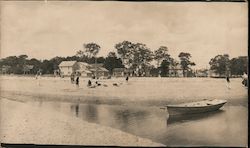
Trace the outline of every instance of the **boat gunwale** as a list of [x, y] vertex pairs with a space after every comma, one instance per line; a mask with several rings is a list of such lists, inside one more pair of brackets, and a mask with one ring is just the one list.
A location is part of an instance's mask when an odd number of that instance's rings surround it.
[[166, 105], [167, 108], [199, 108], [210, 107], [219, 105], [223, 105], [227, 103], [226, 99], [225, 101], [221, 102], [222, 103], [207, 105], [193, 106], [182, 106], [181, 104], [175, 105]]

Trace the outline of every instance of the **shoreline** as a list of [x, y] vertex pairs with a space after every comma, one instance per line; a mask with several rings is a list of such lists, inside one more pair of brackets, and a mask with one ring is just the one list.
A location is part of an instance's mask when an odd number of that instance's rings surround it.
[[[71, 117], [55, 111], [31, 106], [27, 104], [15, 102], [8, 100], [4, 99], [0, 99], [1, 103], [1, 112], [2, 110], [1, 119], [1, 143], [13, 143], [36, 144], [46, 144], [69, 145], [86, 145], [101, 146], [99, 145], [108, 146], [161, 146], [161, 147], [166, 145], [158, 143], [152, 141], [152, 140], [136, 136], [119, 130], [97, 124], [84, 121], [75, 117]], [[10, 110], [9, 111], [8, 107], [15, 107]]]

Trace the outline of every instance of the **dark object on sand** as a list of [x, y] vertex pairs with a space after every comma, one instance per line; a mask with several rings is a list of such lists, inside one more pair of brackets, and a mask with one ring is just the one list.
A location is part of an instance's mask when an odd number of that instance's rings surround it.
[[113, 86], [118, 86], [118, 84], [117, 83], [113, 83]]
[[126, 78], [126, 81], [130, 80], [129, 79], [128, 75]]
[[96, 85], [99, 86], [101, 86], [101, 84], [96, 81]]
[[179, 104], [177, 105], [167, 105], [167, 109], [170, 116], [174, 115], [191, 114], [200, 113], [209, 112], [217, 110], [223, 106], [223, 105], [228, 102], [225, 100], [221, 100], [216, 99], [212, 100], [207, 100], [195, 102]]
[[230, 80], [228, 76], [227, 75], [226, 79], [229, 84], [230, 82]]
[[248, 87], [248, 80], [247, 79], [243, 79], [242, 84], [246, 87]]

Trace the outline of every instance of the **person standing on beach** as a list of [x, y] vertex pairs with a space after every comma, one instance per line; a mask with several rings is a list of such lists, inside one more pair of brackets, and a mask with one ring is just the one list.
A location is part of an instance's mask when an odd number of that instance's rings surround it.
[[77, 76], [76, 81], [76, 85], [79, 86], [79, 76]]
[[230, 81], [229, 76], [226, 76], [227, 86], [228, 89], [230, 89]]
[[128, 83], [129, 78], [127, 75], [126, 80]]

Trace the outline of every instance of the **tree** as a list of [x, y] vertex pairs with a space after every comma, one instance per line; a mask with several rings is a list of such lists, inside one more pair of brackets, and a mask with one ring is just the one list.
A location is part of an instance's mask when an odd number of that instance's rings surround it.
[[96, 57], [96, 56], [100, 50], [101, 47], [97, 44], [95, 43], [88, 43], [83, 45], [85, 49], [85, 53], [87, 56], [88, 57]]
[[186, 76], [187, 75], [186, 71], [190, 69], [190, 66], [194, 66], [195, 64], [195, 63], [190, 61], [191, 55], [190, 53], [181, 52], [178, 57], [180, 58], [180, 63], [183, 70], [183, 76]]
[[114, 68], [124, 68], [124, 64], [123, 66], [121, 59], [116, 56], [115, 52], [109, 52], [108, 56], [105, 58], [104, 66], [108, 71], [109, 69], [110, 74], [112, 74]]
[[123, 64], [128, 66], [129, 67], [130, 67], [132, 62], [132, 58], [133, 54], [132, 55], [134, 48], [134, 44], [132, 42], [128, 41], [125, 41], [121, 42], [115, 45], [115, 47], [117, 50], [118, 55], [121, 57], [122, 61]]
[[168, 48], [165, 46], [161, 46], [156, 50], [154, 52], [154, 58], [157, 62], [157, 67], [159, 67], [159, 64], [165, 59], [169, 59], [170, 57], [170, 55], [166, 52], [168, 52]]
[[168, 60], [163, 60], [161, 64], [160, 70], [161, 68], [161, 75], [160, 73], [161, 77], [165, 77], [168, 76], [169, 72], [170, 61]]
[[213, 70], [217, 75], [218, 73], [221, 78], [222, 75], [226, 75], [228, 71], [229, 63], [229, 55], [227, 54], [223, 54], [225, 55], [218, 55], [211, 59], [209, 63], [210, 65], [210, 70]]
[[248, 65], [248, 61], [247, 57], [239, 57], [237, 58], [232, 58], [230, 61], [230, 66], [231, 74], [234, 75], [243, 75], [245, 71], [246, 74], [247, 72]]
[[79, 57], [81, 58], [79, 59], [83, 62], [87, 62], [88, 63], [93, 60], [91, 60], [94, 56], [95, 61], [96, 60], [96, 56], [99, 52], [101, 48], [98, 44], [92, 42], [92, 43], [83, 44], [84, 50], [81, 50], [77, 51], [76, 56]]

